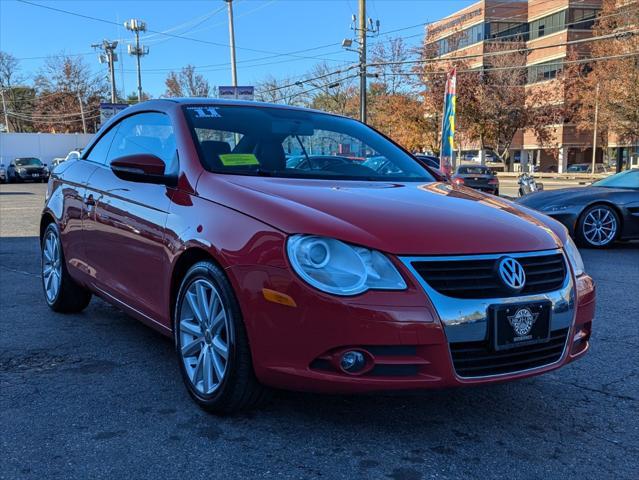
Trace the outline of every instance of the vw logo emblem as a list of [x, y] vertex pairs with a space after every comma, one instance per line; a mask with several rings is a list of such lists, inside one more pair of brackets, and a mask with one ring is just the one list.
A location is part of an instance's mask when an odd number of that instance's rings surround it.
[[504, 285], [513, 290], [520, 290], [524, 287], [526, 278], [523, 266], [516, 260], [510, 257], [503, 257], [498, 264], [498, 269], [499, 275]]

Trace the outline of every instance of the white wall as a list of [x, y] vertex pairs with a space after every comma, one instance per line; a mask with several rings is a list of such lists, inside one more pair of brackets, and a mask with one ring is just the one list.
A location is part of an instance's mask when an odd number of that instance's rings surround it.
[[50, 164], [52, 159], [56, 157], [65, 157], [70, 150], [85, 147], [94, 134], [60, 134], [38, 133], [0, 133], [0, 162], [6, 166], [12, 160], [17, 157], [35, 157], [41, 159], [43, 163]]

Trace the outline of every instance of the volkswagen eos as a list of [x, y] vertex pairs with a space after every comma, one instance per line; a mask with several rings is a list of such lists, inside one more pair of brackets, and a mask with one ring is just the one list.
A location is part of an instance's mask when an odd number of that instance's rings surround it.
[[[521, 378], [557, 369], [588, 351], [595, 300], [594, 284], [564, 226], [545, 215], [499, 198], [441, 181], [441, 177], [382, 134], [353, 119], [305, 109], [249, 102], [190, 99], [148, 101], [126, 109], [104, 125], [79, 158], [62, 163], [50, 178], [41, 222], [42, 274], [46, 303], [57, 312], [78, 312], [85, 308], [94, 294], [174, 339], [180, 371], [189, 393], [202, 408], [221, 413], [253, 407], [265, 397], [269, 387], [329, 393], [351, 393], [477, 385]], [[365, 165], [372, 158], [385, 158], [393, 167], [377, 171]], [[313, 162], [313, 157], [335, 156], [335, 162]], [[286, 163], [288, 158], [301, 156], [310, 161]]]

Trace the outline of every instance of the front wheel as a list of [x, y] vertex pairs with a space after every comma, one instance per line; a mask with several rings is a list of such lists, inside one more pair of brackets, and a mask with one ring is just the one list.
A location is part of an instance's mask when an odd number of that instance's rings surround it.
[[50, 223], [47, 227], [41, 241], [41, 252], [42, 282], [46, 301], [49, 307], [56, 312], [73, 313], [82, 311], [89, 303], [91, 299], [91, 293], [73, 280], [67, 270], [61, 243], [59, 229], [55, 223]]
[[620, 223], [617, 213], [610, 207], [606, 205], [594, 205], [583, 212], [578, 222], [576, 235], [579, 243], [584, 246], [594, 248], [604, 248], [610, 246], [615, 240], [618, 235]]
[[181, 284], [174, 313], [174, 335], [180, 370], [187, 389], [192, 397], [204, 410], [224, 414], [255, 407], [266, 398], [266, 390], [255, 377], [247, 335], [238, 304], [230, 284], [221, 270], [211, 262], [202, 261], [196, 264], [187, 272]]

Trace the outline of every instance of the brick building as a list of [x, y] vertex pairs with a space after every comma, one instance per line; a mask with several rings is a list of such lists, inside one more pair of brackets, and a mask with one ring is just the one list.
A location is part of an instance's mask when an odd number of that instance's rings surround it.
[[[481, 0], [427, 27], [427, 44], [431, 46], [437, 58], [453, 58], [459, 56], [478, 56], [467, 61], [471, 69], [487, 67], [485, 55], [494, 41], [516, 39], [525, 43], [530, 50], [527, 55], [526, 90], [527, 94], [534, 89], [543, 88], [552, 93], [547, 101], [562, 102], [566, 99], [565, 86], [558, 74], [564, 67], [563, 63], [569, 55], [578, 55], [572, 59], [587, 58], [589, 54], [588, 42], [581, 44], [570, 51], [567, 42], [591, 37], [593, 24], [602, 4], [602, 0], [535, 0], [523, 1]], [[590, 163], [592, 159], [592, 132], [581, 132], [568, 122], [553, 125], [555, 137], [553, 143], [559, 147], [553, 151], [544, 148], [530, 131], [518, 131], [510, 148], [510, 156], [524, 164], [531, 162], [539, 165], [542, 171], [565, 171], [569, 165], [577, 163]], [[460, 140], [462, 151], [477, 151], [478, 145]], [[604, 160], [603, 149], [597, 148], [597, 163]], [[614, 133], [609, 140], [609, 147], [623, 146], [615, 144]]]

